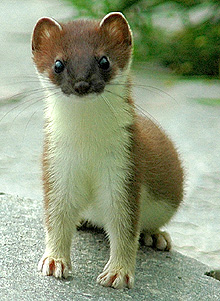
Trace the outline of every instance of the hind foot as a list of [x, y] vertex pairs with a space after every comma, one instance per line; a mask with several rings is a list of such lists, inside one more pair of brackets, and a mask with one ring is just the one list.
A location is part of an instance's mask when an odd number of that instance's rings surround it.
[[171, 248], [171, 239], [170, 235], [166, 232], [160, 231], [156, 232], [158, 233], [150, 234], [146, 232], [142, 233], [144, 234], [144, 244], [149, 247], [150, 247], [163, 251], [169, 251]]

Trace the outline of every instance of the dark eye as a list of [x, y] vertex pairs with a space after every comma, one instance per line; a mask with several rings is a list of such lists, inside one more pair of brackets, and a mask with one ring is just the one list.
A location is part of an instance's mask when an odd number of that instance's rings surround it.
[[110, 66], [110, 63], [107, 57], [105, 56], [101, 57], [101, 58], [98, 63], [99, 63], [99, 67], [103, 70], [108, 70]]
[[58, 74], [62, 72], [63, 72], [63, 71], [65, 67], [63, 62], [59, 60], [58, 59], [55, 63], [54, 68], [55, 73], [59, 73]]

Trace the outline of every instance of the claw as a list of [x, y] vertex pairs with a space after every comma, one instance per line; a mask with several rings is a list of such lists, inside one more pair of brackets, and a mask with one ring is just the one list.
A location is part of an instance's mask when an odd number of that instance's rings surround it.
[[62, 259], [56, 259], [52, 257], [45, 257], [43, 256], [39, 263], [38, 268], [39, 271], [45, 276], [53, 276], [57, 278], [67, 278], [71, 269], [70, 264], [68, 264], [66, 260]]

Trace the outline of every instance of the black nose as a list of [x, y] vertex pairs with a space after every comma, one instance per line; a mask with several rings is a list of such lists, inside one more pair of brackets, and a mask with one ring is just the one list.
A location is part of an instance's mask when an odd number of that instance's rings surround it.
[[82, 81], [78, 81], [80, 82], [76, 82], [74, 85], [74, 89], [77, 94], [82, 95], [86, 94], [88, 93], [90, 88], [90, 84], [88, 82]]

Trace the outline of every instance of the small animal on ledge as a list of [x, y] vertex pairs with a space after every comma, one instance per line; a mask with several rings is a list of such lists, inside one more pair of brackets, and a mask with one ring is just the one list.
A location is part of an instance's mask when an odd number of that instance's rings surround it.
[[101, 21], [93, 20], [76, 20], [65, 24], [46, 17], [40, 19], [33, 30], [32, 47], [33, 59], [41, 82], [45, 90], [45, 132], [43, 156], [43, 177], [46, 241], [46, 250], [39, 264], [39, 270], [45, 275], [52, 275], [58, 278], [67, 278], [71, 269], [71, 261], [70, 256], [71, 242], [78, 224], [82, 221], [86, 221], [105, 230], [110, 241], [110, 258], [103, 271], [97, 278], [97, 282], [103, 286], [117, 288], [133, 288], [136, 256], [140, 234], [144, 237], [145, 244], [160, 250], [169, 250], [171, 246], [170, 236], [159, 228], [167, 224], [177, 210], [183, 197], [183, 172], [178, 154], [172, 142], [158, 125], [151, 120], [137, 114], [131, 94], [131, 80], [129, 72], [132, 58], [133, 43], [131, 30], [125, 17], [120, 12], [114, 12], [105, 16]]

